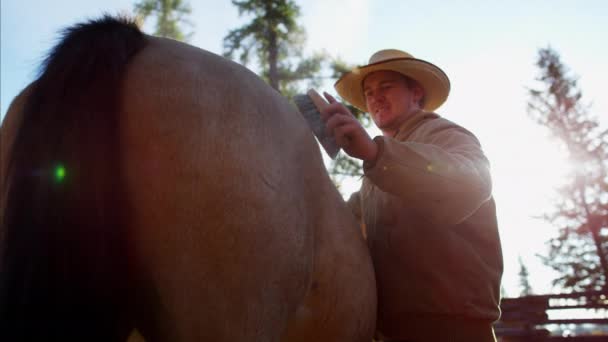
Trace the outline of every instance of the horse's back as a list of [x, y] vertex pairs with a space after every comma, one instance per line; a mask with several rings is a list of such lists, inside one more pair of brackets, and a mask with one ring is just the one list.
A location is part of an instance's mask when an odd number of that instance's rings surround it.
[[[286, 341], [335, 340], [369, 341], [375, 325], [375, 288], [371, 261], [353, 218], [326, 174], [318, 148], [303, 119], [287, 101], [245, 68], [212, 54], [175, 41], [146, 37], [145, 47], [132, 57], [120, 88], [118, 158], [115, 177], [123, 178], [125, 199], [119, 205], [127, 205], [128, 241], [138, 274], [125, 280], [125, 288], [135, 279], [138, 283], [136, 308], [138, 329], [147, 340], [186, 341], [210, 340], [221, 341]], [[0, 130], [0, 200], [0, 223], [3, 219], [10, 179], [6, 177], [13, 141], [20, 131], [24, 105], [30, 100], [31, 86], [13, 101]], [[20, 229], [2, 223], [3, 228]], [[60, 317], [46, 317], [50, 323]]]
[[165, 332], [182, 340], [208, 339], [245, 340], [307, 340], [323, 336], [331, 340], [354, 340], [371, 337], [375, 318], [375, 292], [373, 274], [366, 249], [352, 217], [325, 172], [318, 148], [305, 123], [286, 100], [243, 67], [207, 52], [166, 39], [149, 38], [148, 44], [131, 62], [123, 87], [121, 134], [129, 197], [134, 211], [132, 218], [138, 254], [145, 265], [151, 288], [164, 311]]

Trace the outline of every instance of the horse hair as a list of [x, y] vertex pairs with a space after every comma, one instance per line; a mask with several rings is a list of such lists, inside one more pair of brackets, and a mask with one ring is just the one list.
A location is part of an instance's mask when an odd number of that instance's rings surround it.
[[125, 192], [120, 156], [119, 122], [121, 85], [129, 60], [145, 46], [145, 37], [133, 20], [105, 15], [98, 19], [75, 25], [63, 31], [62, 39], [51, 51], [43, 63], [22, 110], [22, 121], [15, 137], [4, 182], [7, 186], [5, 212], [0, 228], [4, 235], [0, 258], [0, 341], [56, 340], [61, 341], [89, 340], [96, 341], [125, 340], [132, 326], [130, 309], [135, 305], [128, 293], [134, 287], [133, 260], [127, 228], [128, 199]]

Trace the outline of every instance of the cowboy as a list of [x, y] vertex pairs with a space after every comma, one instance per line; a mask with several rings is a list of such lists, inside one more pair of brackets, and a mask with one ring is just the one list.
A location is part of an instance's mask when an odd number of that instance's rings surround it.
[[369, 63], [345, 74], [335, 83], [335, 88], [342, 98], [369, 114], [383, 134], [372, 139], [345, 106], [326, 93], [330, 105], [321, 111], [328, 131], [349, 156], [363, 160], [364, 179], [360, 190], [351, 196], [347, 203], [362, 222], [376, 273], [378, 299], [377, 338], [386, 341], [495, 341], [492, 324], [499, 316], [499, 295], [503, 264], [494, 201], [491, 192], [490, 166], [478, 140], [471, 132], [433, 112], [445, 102], [450, 90], [449, 78], [439, 67], [399, 50], [380, 50], [370, 57]]

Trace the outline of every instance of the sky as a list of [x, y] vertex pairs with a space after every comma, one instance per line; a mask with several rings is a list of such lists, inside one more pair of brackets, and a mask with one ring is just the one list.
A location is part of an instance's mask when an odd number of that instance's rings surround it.
[[[488, 0], [452, 1], [431, 0], [419, 1], [395, 0], [300, 0], [301, 14], [300, 23], [307, 31], [306, 51], [325, 51], [351, 64], [364, 65], [375, 51], [387, 48], [401, 49], [441, 67], [451, 79], [452, 90], [447, 102], [437, 110], [439, 114], [462, 125], [476, 134], [492, 164], [493, 187], [505, 263], [503, 285], [507, 296], [517, 296], [520, 292], [518, 258], [522, 259], [530, 273], [529, 280], [535, 294], [559, 293], [560, 289], [550, 285], [555, 275], [535, 255], [546, 252], [545, 242], [557, 233], [556, 229], [537, 217], [550, 210], [557, 197], [555, 188], [565, 180], [569, 165], [558, 142], [550, 138], [547, 130], [537, 125], [526, 113], [527, 89], [535, 85], [537, 49], [550, 46], [560, 54], [562, 61], [579, 80], [584, 102], [591, 105], [590, 112], [601, 119], [604, 128], [607, 124], [608, 98], [602, 92], [602, 84], [608, 77], [606, 33], [608, 35], [608, 2], [604, 0], [523, 0], [501, 1]], [[3, 0], [0, 4], [0, 114], [4, 115], [11, 101], [36, 75], [37, 67], [48, 50], [56, 41], [60, 29], [83, 20], [96, 17], [104, 13], [123, 13], [131, 11], [135, 0]], [[190, 44], [218, 54], [222, 53], [222, 40], [229, 30], [240, 26], [244, 21], [229, 0], [191, 0], [194, 35]], [[329, 82], [318, 90], [336, 93]], [[356, 190], [348, 185], [346, 192]], [[374, 136], [378, 131], [370, 130]]]

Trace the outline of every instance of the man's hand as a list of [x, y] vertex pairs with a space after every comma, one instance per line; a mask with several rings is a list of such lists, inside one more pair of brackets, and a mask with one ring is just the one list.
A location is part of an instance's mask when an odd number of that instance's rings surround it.
[[373, 161], [377, 158], [378, 147], [359, 122], [345, 106], [328, 93], [324, 92], [324, 95], [330, 104], [321, 110], [321, 116], [326, 125], [327, 133], [335, 138], [337, 145], [341, 147], [346, 153], [352, 157], [367, 161]]

